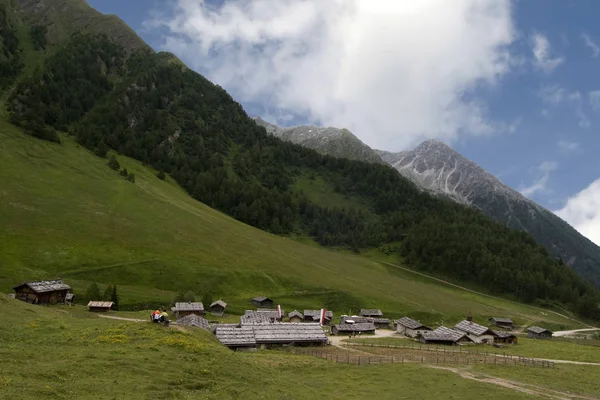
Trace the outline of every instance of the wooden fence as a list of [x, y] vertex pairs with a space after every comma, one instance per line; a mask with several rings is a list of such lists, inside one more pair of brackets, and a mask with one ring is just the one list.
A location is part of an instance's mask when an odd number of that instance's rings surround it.
[[436, 364], [453, 364], [457, 365], [484, 364], [549, 368], [554, 368], [554, 363], [550, 361], [531, 358], [494, 355], [483, 353], [468, 353], [450, 352], [446, 353], [442, 352], [425, 352], [405, 351], [399, 354], [396, 349], [379, 346], [371, 346], [380, 349], [380, 354], [365, 355], [353, 353], [349, 351], [343, 352], [333, 352], [325, 350], [296, 348], [292, 350], [294, 354], [308, 355], [339, 363], [346, 363], [360, 365], [378, 364], [411, 363]]

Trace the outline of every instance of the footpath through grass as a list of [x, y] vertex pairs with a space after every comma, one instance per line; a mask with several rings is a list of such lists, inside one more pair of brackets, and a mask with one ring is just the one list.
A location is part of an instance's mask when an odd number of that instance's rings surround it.
[[418, 365], [384, 365], [362, 366], [338, 364], [308, 356], [301, 356], [275, 350], [246, 353], [233, 352], [220, 345], [210, 333], [198, 329], [182, 330], [145, 323], [126, 322], [99, 318], [82, 307], [46, 307], [29, 305], [0, 294], [0, 314], [4, 316], [0, 329], [0, 397], [19, 399], [235, 399], [301, 399], [322, 397], [324, 393], [343, 393], [344, 399], [397, 399], [400, 394], [412, 398], [451, 398], [459, 394], [462, 399], [530, 399], [534, 397], [499, 387], [466, 380], [454, 374]]

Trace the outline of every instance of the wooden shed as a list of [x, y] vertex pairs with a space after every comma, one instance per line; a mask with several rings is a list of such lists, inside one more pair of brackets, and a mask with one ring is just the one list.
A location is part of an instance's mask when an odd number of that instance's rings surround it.
[[455, 325], [454, 329], [463, 332], [475, 343], [486, 343], [493, 344], [497, 334], [489, 328], [468, 320], [464, 320]]
[[[279, 316], [278, 311], [273, 309], [260, 309], [256, 310], [246, 310], [244, 315], [240, 319], [240, 324], [259, 324], [272, 323], [280, 321], [281, 319]], [[284, 310], [282, 310], [282, 315], [285, 315]]]
[[375, 325], [376, 329], [389, 329], [390, 327], [390, 320], [387, 318], [368, 318], [370, 323], [371, 322]]
[[361, 309], [359, 315], [365, 317], [382, 317], [383, 315], [383, 313], [378, 309]]
[[209, 326], [208, 322], [204, 317], [192, 314], [180, 318], [176, 321], [177, 325], [182, 326], [188, 326], [195, 327], [207, 330], [209, 330]]
[[343, 334], [363, 333], [368, 334], [374, 334], [376, 329], [374, 324], [369, 322], [364, 323], [341, 323], [337, 325], [332, 326], [331, 331], [332, 335]]
[[419, 335], [423, 333], [432, 331], [432, 329], [424, 325], [417, 321], [407, 317], [403, 317], [395, 322], [397, 332], [408, 337], [415, 338]]
[[26, 282], [14, 287], [15, 295], [16, 298], [23, 301], [34, 304], [50, 304], [65, 303], [67, 295], [72, 288], [61, 280], [50, 280], [46, 281]]
[[89, 311], [96, 312], [107, 312], [112, 308], [113, 304], [113, 302], [105, 301], [89, 301], [88, 305]]
[[209, 308], [211, 313], [211, 314], [222, 317], [224, 314], [227, 307], [227, 303], [226, 303], [220, 299], [210, 304]]
[[518, 342], [518, 337], [514, 334], [502, 331], [493, 331], [495, 332], [497, 336], [494, 341], [495, 343], [512, 344], [517, 344]]
[[473, 341], [468, 337], [466, 333], [443, 326], [440, 327], [432, 331], [426, 331], [418, 335], [418, 340], [423, 343], [428, 344], [453, 345], [457, 345], [473, 343]]
[[508, 318], [504, 318], [494, 317], [487, 320], [493, 325], [501, 328], [508, 329], [513, 329], [514, 324], [512, 320]]
[[550, 339], [552, 338], [553, 332], [547, 329], [535, 326], [532, 326], [527, 329], [528, 335], [529, 338], [542, 339]]
[[264, 308], [273, 308], [273, 304], [274, 304], [273, 300], [267, 297], [263, 296], [258, 296], [252, 299], [252, 303], [257, 307]]
[[[320, 316], [321, 310], [304, 310], [304, 321], [307, 322], [320, 322]], [[326, 311], [325, 314], [325, 321], [324, 325], [328, 325], [327, 326], [331, 325], [331, 323], [333, 319], [333, 312], [331, 311]]]
[[288, 314], [288, 316], [289, 322], [296, 323], [302, 322], [304, 318], [303, 314], [296, 310], [293, 311]]
[[189, 315], [196, 315], [201, 316], [205, 315], [205, 310], [202, 302], [178, 302], [170, 309], [174, 312], [177, 319]]

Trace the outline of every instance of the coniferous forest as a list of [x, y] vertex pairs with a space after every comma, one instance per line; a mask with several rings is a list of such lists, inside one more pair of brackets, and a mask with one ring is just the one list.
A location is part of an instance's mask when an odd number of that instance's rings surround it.
[[[382, 246], [400, 254], [415, 268], [483, 286], [495, 294], [508, 294], [528, 303], [537, 300], [560, 303], [585, 316], [600, 319], [599, 292], [560, 261], [553, 258], [526, 233], [509, 230], [474, 210], [424, 193], [388, 166], [330, 157], [267, 135], [224, 90], [183, 65], [171, 54], [140, 51], [129, 54], [105, 37], [78, 34], [47, 59], [43, 66], [15, 86], [7, 101], [12, 122], [23, 127], [29, 133], [44, 139], [60, 141], [56, 131], [70, 132], [79, 143], [104, 158], [110, 149], [139, 160], [172, 177], [195, 198], [248, 224], [276, 234], [298, 233], [311, 236], [324, 246], [343, 246], [358, 251], [362, 248]], [[294, 183], [307, 173], [322, 177], [340, 196], [360, 202], [364, 207], [325, 206], [316, 202], [307, 194], [295, 188]], [[45, 45], [42, 28], [31, 33], [40, 47]], [[0, 30], [6, 27], [0, 11]]]

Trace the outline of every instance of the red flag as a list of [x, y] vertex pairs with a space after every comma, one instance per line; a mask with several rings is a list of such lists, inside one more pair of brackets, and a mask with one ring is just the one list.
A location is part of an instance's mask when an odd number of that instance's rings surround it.
[[320, 318], [320, 323], [322, 327], [325, 323], [326, 309], [322, 308], [324, 309], [321, 309]]
[[281, 311], [281, 307], [279, 304], [277, 307], [278, 315], [278, 319], [281, 319], [282, 318]]

